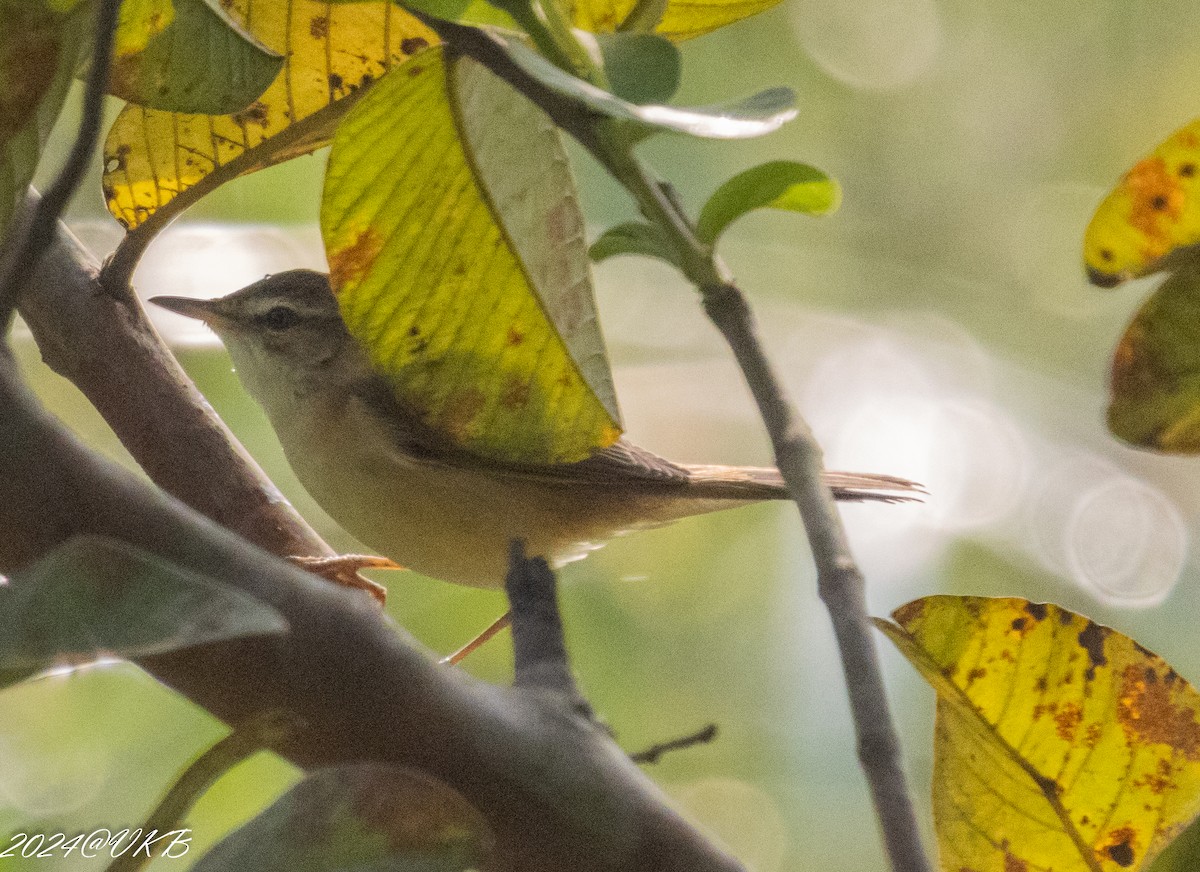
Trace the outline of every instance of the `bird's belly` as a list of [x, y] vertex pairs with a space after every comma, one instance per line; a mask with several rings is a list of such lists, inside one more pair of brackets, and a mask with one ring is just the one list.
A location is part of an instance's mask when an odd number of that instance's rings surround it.
[[557, 564], [577, 557], [626, 526], [625, 518], [636, 510], [610, 495], [587, 492], [577, 486], [500, 478], [477, 470], [426, 464], [391, 454], [355, 451], [353, 438], [338, 451], [318, 453], [327, 462], [314, 462], [315, 452], [289, 452], [289, 459], [301, 483], [331, 517], [366, 545], [417, 572], [450, 582], [481, 587], [501, 587], [507, 567], [509, 544], [514, 537], [525, 540], [528, 554], [545, 556]]

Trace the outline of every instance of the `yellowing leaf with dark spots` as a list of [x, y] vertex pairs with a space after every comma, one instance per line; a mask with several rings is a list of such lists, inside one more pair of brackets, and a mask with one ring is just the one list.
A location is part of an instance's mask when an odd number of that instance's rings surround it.
[[433, 33], [391, 2], [328, 4], [305, 0], [222, 0], [225, 12], [268, 49], [284, 56], [283, 70], [257, 101], [235, 114], [219, 116], [165, 112], [127, 105], [110, 129], [104, 148], [104, 190], [110, 212], [129, 229], [148, 224], [142, 232], [149, 237], [190, 204], [227, 180], [327, 145], [337, 122], [351, 104], [343, 102], [417, 51], [436, 41]]
[[1115, 435], [1131, 444], [1171, 453], [1200, 454], [1200, 262], [1192, 261], [1180, 264], [1137, 313], [1127, 328], [1114, 354], [1111, 372], [1108, 426]]
[[[676, 42], [699, 36], [774, 7], [781, 0], [666, 0], [665, 10], [656, 32]], [[575, 0], [571, 10], [575, 26], [591, 32], [602, 33], [615, 31], [634, 10], [638, 0]]]
[[1151, 273], [1167, 265], [1165, 259], [1179, 249], [1200, 243], [1200, 122], [1200, 118], [1179, 130], [1131, 168], [1098, 207], [1085, 233], [1084, 248], [1085, 266], [1092, 282], [1103, 287], [1112, 287], [1127, 279]]
[[619, 438], [620, 430], [614, 390], [596, 317], [583, 223], [565, 153], [556, 129], [543, 113], [500, 80], [467, 59], [447, 65], [440, 47], [421, 54], [377, 83], [340, 124], [329, 160], [320, 220], [333, 282], [346, 323], [404, 403], [451, 443], [477, 454], [512, 461], [547, 464], [578, 461]]
[[938, 696], [934, 754], [934, 812], [942, 870], [983, 872], [1114, 872], [1141, 869], [1200, 812], [1200, 695], [1165, 662], [1126, 636], [1059, 607], [1016, 599], [934, 596], [909, 603], [892, 613], [896, 622], [875, 621], [936, 690]]

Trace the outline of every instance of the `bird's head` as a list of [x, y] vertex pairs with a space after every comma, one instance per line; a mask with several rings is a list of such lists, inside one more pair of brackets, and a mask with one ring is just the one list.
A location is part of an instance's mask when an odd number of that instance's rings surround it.
[[[356, 343], [352, 340], [339, 313], [337, 301], [325, 274], [308, 270], [294, 270], [270, 276], [225, 297], [209, 300], [164, 296], [151, 298], [151, 302], [168, 310], [203, 321], [222, 339], [247, 390], [261, 400], [265, 394], [289, 387], [300, 392], [313, 383], [329, 381], [333, 369], [348, 363], [360, 364]], [[351, 348], [357, 353], [345, 354]]]

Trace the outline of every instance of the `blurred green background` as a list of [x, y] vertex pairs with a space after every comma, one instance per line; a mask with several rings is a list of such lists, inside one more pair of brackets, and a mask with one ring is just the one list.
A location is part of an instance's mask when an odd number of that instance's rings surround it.
[[[756, 303], [772, 353], [827, 449], [830, 466], [908, 475], [927, 483], [933, 495], [924, 507], [853, 506], [845, 511], [876, 615], [935, 591], [1019, 596], [1058, 602], [1132, 634], [1193, 680], [1200, 680], [1200, 652], [1193, 640], [1200, 579], [1190, 548], [1200, 514], [1200, 463], [1139, 453], [1116, 444], [1102, 428], [1110, 350], [1155, 279], [1106, 292], [1086, 286], [1079, 263], [1080, 238], [1091, 210], [1127, 165], [1200, 111], [1200, 33], [1192, 1], [787, 0], [772, 12], [686, 45], [682, 104], [715, 102], [779, 83], [798, 91], [801, 117], [778, 134], [746, 144], [656, 139], [643, 152], [696, 205], [727, 176], [764, 159], [809, 160], [838, 177], [846, 189], [843, 211], [823, 220], [760, 213], [743, 221], [725, 238], [726, 259]], [[621, 538], [563, 572], [563, 600], [574, 663], [588, 697], [630, 751], [717, 722], [716, 743], [669, 756], [650, 771], [683, 808], [756, 870], [883, 868], [882, 854], [855, 756], [839, 667], [798, 522], [787, 506], [756, 506]], [[128, 665], [111, 665], [25, 683], [0, 697], [0, 834], [135, 827], [181, 766], [224, 732], [221, 724]], [[624, 258], [597, 269], [601, 310], [630, 437], [677, 460], [764, 464], [770, 454], [736, 371], [689, 289], [662, 264]], [[140, 292], [214, 295], [290, 266], [322, 263], [315, 229], [323, 157], [317, 155], [235, 183], [196, 208], [154, 247], [137, 280]], [[243, 394], [220, 347], [162, 322], [199, 386], [289, 497], [338, 548], [356, 549], [295, 483], [260, 412]], [[408, 575], [387, 575], [391, 615], [437, 653], [456, 648], [503, 611], [502, 597]], [[298, 776], [289, 765], [262, 754], [224, 778], [193, 811], [194, 856], [263, 807]], [[910, 771], [927, 814], [933, 696], [894, 651], [882, 648]], [[19, 353], [45, 402], [104, 453], [128, 459], [78, 392], [41, 366], [28, 334], [18, 334]], [[621, 192], [584, 158], [577, 172], [595, 230], [633, 214]], [[116, 239], [93, 177], [72, 207], [80, 235], [102, 251]], [[466, 668], [488, 681], [506, 682], [511, 660], [504, 638], [470, 658]], [[17, 861], [13, 869], [100, 869], [77, 859]], [[62, 129], [48, 163], [56, 167], [69, 133]]]

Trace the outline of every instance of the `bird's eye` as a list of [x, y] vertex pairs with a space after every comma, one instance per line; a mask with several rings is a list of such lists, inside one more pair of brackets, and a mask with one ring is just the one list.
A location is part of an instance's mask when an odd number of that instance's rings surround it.
[[269, 330], [284, 330], [296, 325], [300, 319], [296, 311], [286, 306], [275, 306], [259, 317], [258, 322]]

